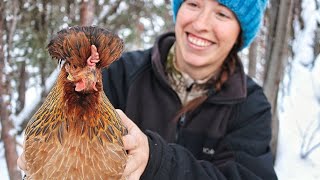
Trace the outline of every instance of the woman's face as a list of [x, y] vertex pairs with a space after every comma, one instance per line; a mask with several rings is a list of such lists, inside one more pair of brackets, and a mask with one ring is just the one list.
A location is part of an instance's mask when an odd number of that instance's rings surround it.
[[187, 73], [195, 79], [203, 79], [217, 72], [238, 38], [240, 31], [240, 26], [233, 12], [224, 6], [219, 4], [216, 0], [185, 0], [178, 11], [175, 28], [176, 40], [176, 51], [177, 65], [179, 69]]

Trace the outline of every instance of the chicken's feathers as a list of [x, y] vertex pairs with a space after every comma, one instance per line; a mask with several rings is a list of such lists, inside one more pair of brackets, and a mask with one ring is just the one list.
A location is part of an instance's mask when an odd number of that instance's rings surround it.
[[123, 51], [123, 42], [118, 36], [103, 28], [96, 27], [90, 26], [75, 26], [59, 31], [56, 36], [51, 39], [47, 47], [50, 55], [55, 59], [60, 60], [68, 60], [81, 67], [85, 66], [85, 61], [91, 54], [90, 45], [96, 45], [100, 58], [100, 62], [97, 64], [98, 68], [102, 68], [107, 67], [114, 61], [119, 58]]

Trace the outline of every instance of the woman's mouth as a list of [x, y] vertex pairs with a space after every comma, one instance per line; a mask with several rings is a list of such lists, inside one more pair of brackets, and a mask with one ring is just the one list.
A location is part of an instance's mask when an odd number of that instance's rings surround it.
[[213, 44], [213, 42], [207, 40], [193, 35], [189, 33], [187, 33], [187, 38], [189, 42], [193, 45], [200, 47], [207, 47]]

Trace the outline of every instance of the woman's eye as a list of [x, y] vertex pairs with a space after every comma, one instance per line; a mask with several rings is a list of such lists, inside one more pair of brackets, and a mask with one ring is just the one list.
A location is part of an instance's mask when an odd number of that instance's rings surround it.
[[228, 14], [227, 16], [227, 14], [222, 12], [218, 12], [217, 15], [222, 18], [230, 18]]
[[184, 2], [186, 3], [186, 4], [191, 7], [196, 7], [199, 5], [195, 2], [197, 1], [192, 0], [188, 0]]
[[193, 3], [188, 3], [189, 6], [193, 7], [197, 7], [197, 4]]

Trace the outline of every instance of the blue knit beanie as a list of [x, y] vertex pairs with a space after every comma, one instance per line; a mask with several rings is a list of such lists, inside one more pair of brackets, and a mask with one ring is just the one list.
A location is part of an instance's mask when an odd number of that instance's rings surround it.
[[[243, 44], [241, 48], [239, 49], [242, 49], [246, 47], [252, 42], [256, 35], [259, 30], [262, 20], [265, 8], [268, 0], [217, 0], [219, 3], [225, 6], [231, 10], [236, 16], [240, 24], [242, 32]], [[175, 22], [178, 10], [184, 0], [172, 0], [173, 18], [174, 22]]]

